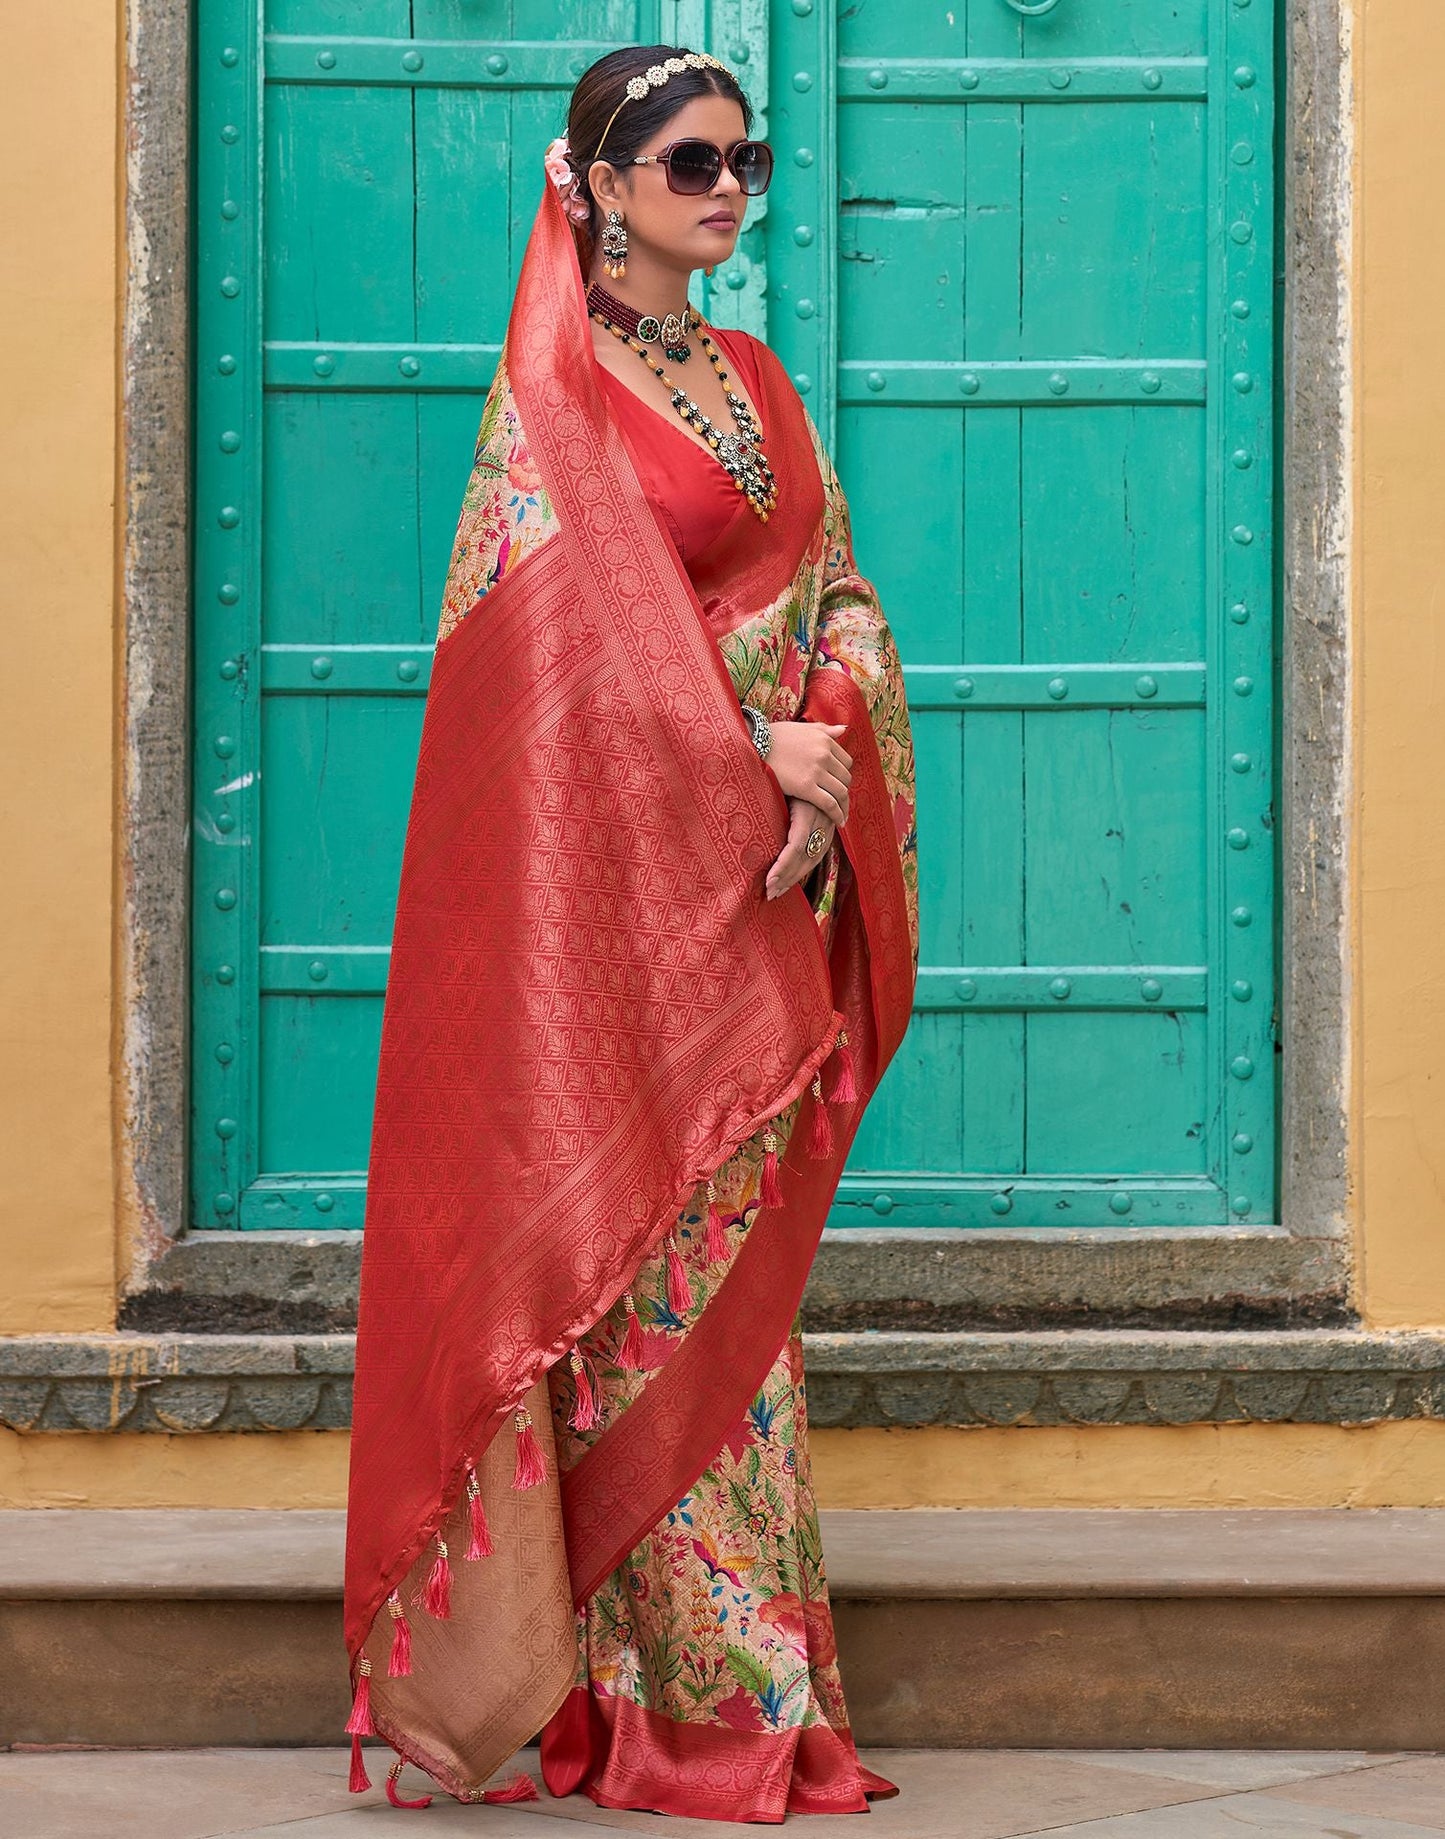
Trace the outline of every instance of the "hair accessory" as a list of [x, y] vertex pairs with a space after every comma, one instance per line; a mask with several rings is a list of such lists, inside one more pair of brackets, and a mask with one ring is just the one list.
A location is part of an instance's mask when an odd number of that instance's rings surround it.
[[545, 149], [544, 159], [547, 175], [559, 192], [568, 218], [583, 225], [589, 221], [591, 212], [588, 200], [578, 195], [579, 178], [569, 162], [570, 149], [566, 136], [558, 136]]
[[640, 100], [646, 97], [651, 89], [661, 87], [669, 81], [670, 77], [689, 68], [698, 69], [709, 67], [722, 71], [736, 82], [735, 74], [710, 54], [689, 51], [679, 56], [669, 57], [661, 64], [650, 66], [644, 74], [633, 77], [628, 81], [622, 98], [608, 121], [592, 158], [597, 159], [617, 114], [627, 100]]

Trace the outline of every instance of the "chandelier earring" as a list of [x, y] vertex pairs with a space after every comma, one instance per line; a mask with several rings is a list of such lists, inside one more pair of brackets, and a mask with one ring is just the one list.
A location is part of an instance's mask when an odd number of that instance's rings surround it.
[[609, 209], [606, 223], [601, 234], [601, 244], [604, 271], [614, 280], [620, 279], [625, 275], [628, 240], [624, 221], [617, 209]]

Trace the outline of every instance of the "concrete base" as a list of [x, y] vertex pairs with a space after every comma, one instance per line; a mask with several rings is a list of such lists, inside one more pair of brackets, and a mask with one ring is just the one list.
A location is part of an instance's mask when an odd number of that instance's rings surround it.
[[[825, 1512], [822, 1527], [845, 1685], [859, 1742], [904, 1746], [1445, 1750], [1445, 1510], [1079, 1511]], [[289, 1745], [334, 1741], [347, 1715], [340, 1614], [342, 1515], [328, 1512], [42, 1512], [0, 1514], [0, 1744]]]

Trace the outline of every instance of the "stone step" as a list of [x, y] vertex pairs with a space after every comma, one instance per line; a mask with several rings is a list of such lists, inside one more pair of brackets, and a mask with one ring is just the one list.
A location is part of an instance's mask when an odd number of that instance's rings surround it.
[[[1445, 1510], [1033, 1510], [824, 1511], [823, 1539], [844, 1679], [858, 1741], [875, 1746], [1445, 1749], [1445, 1710], [1436, 1685], [1445, 1667]], [[340, 1620], [343, 1518], [339, 1512], [30, 1510], [0, 1514], [0, 1744], [237, 1745], [334, 1743], [347, 1712]]]

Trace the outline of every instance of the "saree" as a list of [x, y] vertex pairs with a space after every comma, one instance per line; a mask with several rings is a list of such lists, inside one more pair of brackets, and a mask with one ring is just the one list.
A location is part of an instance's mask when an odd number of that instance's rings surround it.
[[[556, 190], [545, 183], [482, 421], [446, 581], [404, 846], [382, 1023], [363, 1243], [347, 1526], [345, 1624], [353, 1690], [353, 1788], [368, 1785], [359, 1739], [376, 1734], [405, 1759], [461, 1801], [535, 1794], [528, 1780], [487, 1791], [495, 1770], [540, 1731], [547, 1788], [660, 1812], [777, 1821], [788, 1811], [856, 1811], [893, 1786], [858, 1763], [841, 1692], [808, 1464], [799, 1311], [803, 1287], [853, 1135], [908, 1023], [919, 959], [914, 759], [898, 652], [874, 591], [854, 562], [847, 504], [817, 431], [779, 361], [759, 343], [763, 427], [783, 495], [766, 525], [745, 507], [687, 570], [644, 491], [597, 380], [578, 245]], [[767, 901], [762, 884], [788, 833], [788, 800], [753, 746], [741, 700], [774, 719], [839, 722], [852, 764], [849, 817], [807, 882]]]

